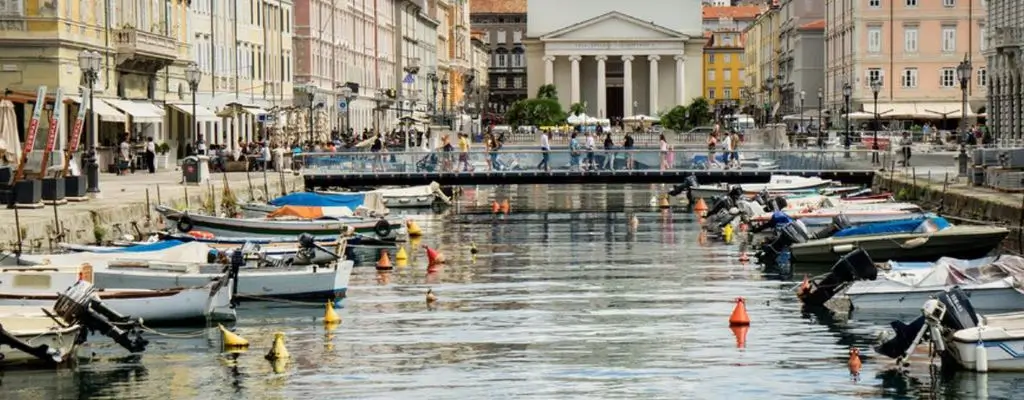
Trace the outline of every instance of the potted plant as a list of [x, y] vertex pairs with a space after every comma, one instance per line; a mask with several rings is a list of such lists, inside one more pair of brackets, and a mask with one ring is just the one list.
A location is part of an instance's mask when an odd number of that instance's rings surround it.
[[169, 158], [170, 145], [165, 142], [157, 144], [155, 149], [157, 154], [157, 159], [155, 163], [157, 169], [164, 169], [168, 168]]

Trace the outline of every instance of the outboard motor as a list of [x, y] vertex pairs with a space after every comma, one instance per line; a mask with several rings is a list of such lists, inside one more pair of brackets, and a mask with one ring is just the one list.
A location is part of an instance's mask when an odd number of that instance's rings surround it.
[[688, 200], [692, 199], [692, 193], [690, 189], [699, 185], [696, 176], [692, 175], [687, 176], [682, 183], [673, 187], [668, 193], [670, 195], [674, 197], [685, 192], [687, 193], [687, 198]]
[[872, 190], [869, 188], [865, 188], [853, 192], [842, 195], [841, 198], [845, 199], [850, 198], [854, 198], [871, 194]]
[[778, 233], [774, 240], [763, 245], [757, 257], [761, 263], [767, 265], [773, 264], [777, 258], [793, 244], [798, 243], [803, 243], [811, 239], [804, 224], [797, 220], [782, 226], [778, 229]]
[[763, 231], [788, 224], [796, 221], [790, 217], [782, 211], [774, 211], [771, 218], [767, 221], [751, 228], [751, 233], [759, 233]]
[[832, 268], [830, 272], [817, 282], [811, 282], [809, 289], [797, 294], [805, 306], [816, 307], [821, 306], [850, 283], [860, 280], [877, 280], [877, 269], [869, 254], [862, 249], [858, 248], [842, 257]]
[[[130, 324], [125, 324], [128, 319], [105, 306], [102, 302], [95, 300], [95, 289], [90, 282], [78, 281], [66, 291], [58, 294], [58, 299], [52, 309], [66, 322], [72, 325], [79, 324], [91, 331], [97, 331], [113, 340], [131, 353], [144, 352], [149, 342], [143, 338], [139, 329], [140, 324], [137, 320]], [[111, 322], [111, 320], [119, 321], [117, 323]], [[84, 337], [80, 338], [84, 341]]]
[[937, 299], [929, 300], [922, 308], [922, 316], [907, 324], [900, 321], [893, 321], [890, 325], [893, 331], [884, 337], [881, 343], [875, 346], [875, 351], [891, 358], [898, 359], [910, 355], [918, 344], [927, 334], [939, 349], [945, 347], [941, 345], [942, 339], [933, 337], [942, 333], [928, 328], [929, 322], [933, 324], [938, 323], [943, 329], [955, 331], [977, 327], [979, 322], [976, 312], [965, 293], [958, 285], [937, 294]]
[[851, 226], [852, 225], [847, 217], [841, 213], [832, 218], [831, 222], [823, 228], [811, 234], [809, 239], [821, 239], [830, 237], [836, 233]]
[[780, 196], [776, 196], [774, 197], [766, 198], [764, 209], [764, 211], [768, 212], [783, 211], [788, 205], [788, 203], [784, 197]]

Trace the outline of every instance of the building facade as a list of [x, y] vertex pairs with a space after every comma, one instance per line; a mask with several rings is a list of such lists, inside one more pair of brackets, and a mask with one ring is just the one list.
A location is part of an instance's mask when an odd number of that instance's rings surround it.
[[[209, 144], [220, 145], [233, 149], [240, 144], [265, 139], [272, 133], [283, 133], [287, 120], [286, 108], [292, 104], [291, 49], [291, 36], [293, 11], [291, 2], [258, 0], [231, 3], [208, 0], [195, 0], [190, 10], [189, 39], [191, 46], [191, 59], [199, 68], [201, 75], [196, 94], [197, 133]], [[172, 108], [168, 114], [168, 123], [171, 131], [180, 136], [175, 142], [184, 143], [183, 134], [190, 131], [192, 120], [191, 99], [181, 106]], [[190, 86], [185, 82], [179, 84], [179, 91], [188, 92]]]
[[[159, 143], [167, 142], [177, 149], [176, 136], [168, 134], [165, 117], [168, 103], [187, 99], [187, 93], [179, 90], [190, 55], [188, 49], [189, 15], [187, 1], [173, 1], [157, 3], [116, 0], [105, 3], [96, 1], [62, 2], [39, 0], [15, 1], [5, 0], [0, 8], [0, 42], [5, 50], [0, 66], [0, 85], [10, 91], [4, 98], [14, 102], [18, 136], [23, 141], [36, 99], [36, 90], [41, 85], [47, 86], [47, 101], [51, 101], [58, 88], [63, 89], [65, 109], [55, 143], [55, 151], [63, 149], [82, 100], [80, 88], [85, 87], [86, 82], [79, 64], [79, 56], [83, 50], [97, 51], [101, 59], [94, 90], [96, 118], [92, 121], [101, 169], [107, 171], [117, 144], [126, 136], [139, 141], [151, 136]], [[36, 150], [45, 148], [49, 119], [44, 116], [37, 131]], [[30, 163], [38, 163], [42, 152], [33, 152]], [[50, 157], [51, 164], [62, 164], [63, 157]]]
[[490, 56], [490, 63], [488, 87], [490, 93], [486, 107], [490, 113], [504, 113], [514, 102], [528, 98], [531, 94], [527, 92], [527, 81], [524, 39], [527, 27], [527, 0], [476, 0], [471, 2], [471, 20], [473, 28], [484, 32], [481, 38]]
[[987, 0], [987, 25], [983, 27], [981, 48], [990, 69], [986, 76], [977, 75], [978, 84], [984, 78], [988, 78], [987, 87], [987, 125], [1000, 143], [1021, 145], [1024, 140], [1024, 22], [1024, 8], [1020, 7], [1019, 2], [1007, 0]]
[[719, 24], [719, 30], [711, 32], [711, 37], [704, 49], [704, 61], [703, 94], [713, 106], [737, 106], [740, 102], [741, 88], [745, 85], [744, 68], [744, 44], [740, 31], [728, 28], [728, 24]]
[[[827, 105], [833, 110], [842, 110], [843, 102], [842, 87], [847, 82], [852, 87], [851, 110], [874, 113], [871, 80], [881, 81], [878, 110], [884, 119], [931, 120], [938, 126], [940, 120], [951, 119], [944, 128], [953, 128], [963, 114], [969, 119], [975, 117], [975, 110], [983, 108], [986, 96], [987, 72], [985, 59], [982, 55], [982, 38], [985, 33], [986, 17], [982, 0], [955, 0], [933, 1], [907, 0], [872, 0], [866, 1], [826, 0], [826, 85]], [[973, 66], [973, 75], [968, 87], [968, 106], [966, 110], [961, 106], [961, 91], [955, 67], [967, 56]]]
[[743, 31], [756, 20], [757, 15], [767, 6], [759, 5], [727, 6], [711, 6], [705, 5], [702, 9], [702, 25], [705, 32], [711, 32], [723, 29]]
[[779, 114], [790, 115], [802, 112], [800, 94], [805, 93], [804, 106], [812, 105], [818, 109], [817, 91], [823, 84], [824, 43], [821, 37], [824, 31], [822, 20], [824, 19], [825, 7], [821, 0], [782, 0], [770, 12], [778, 13], [779, 32], [779, 41], [775, 61], [777, 65], [774, 85], [779, 104]]
[[746, 86], [750, 95], [759, 107], [751, 110], [760, 120], [765, 121], [778, 114], [780, 103], [774, 83], [778, 74], [778, 58], [777, 50], [781, 48], [780, 41], [780, 25], [781, 18], [778, 12], [778, 4], [763, 9], [752, 24], [747, 27], [744, 32], [746, 37], [745, 56], [747, 64], [745, 72], [748, 77]]
[[401, 88], [399, 96], [399, 113], [410, 115], [415, 112], [425, 113], [429, 112], [430, 102], [429, 79], [427, 79], [428, 67], [437, 65], [438, 50], [437, 45], [438, 37], [437, 32], [439, 24], [429, 13], [428, 5], [426, 0], [404, 0], [400, 7], [399, 19], [398, 24], [401, 35], [395, 39], [401, 41], [397, 49], [398, 58], [395, 87]]
[[705, 43], [700, 16], [689, 11], [701, 6], [700, 0], [650, 0], [627, 3], [610, 0], [567, 0], [558, 2], [528, 2], [526, 52], [528, 92], [533, 93], [542, 85], [551, 84], [557, 86], [563, 108], [575, 103], [582, 103], [589, 115], [613, 119], [641, 114], [654, 115], [701, 96], [702, 51]]
[[471, 62], [476, 79], [474, 83], [472, 100], [475, 111], [478, 116], [489, 112], [487, 103], [489, 98], [489, 86], [490, 78], [489, 73], [491, 56], [488, 52], [488, 46], [483, 40], [483, 31], [473, 31], [471, 43], [473, 51], [472, 52]]
[[[295, 98], [294, 129], [298, 138], [311, 137], [319, 141], [327, 140], [333, 130], [346, 126], [354, 131], [371, 130], [375, 128], [386, 129], [393, 126], [396, 114], [393, 109], [378, 110], [378, 94], [388, 89], [396, 90], [396, 23], [398, 8], [398, 0], [340, 2], [321, 0], [298, 0], [295, 5], [295, 17], [293, 42], [295, 66], [294, 90]], [[341, 88], [346, 85], [358, 89], [344, 111], [339, 106], [341, 99]], [[313, 134], [308, 133], [308, 122], [310, 109], [313, 109]]]

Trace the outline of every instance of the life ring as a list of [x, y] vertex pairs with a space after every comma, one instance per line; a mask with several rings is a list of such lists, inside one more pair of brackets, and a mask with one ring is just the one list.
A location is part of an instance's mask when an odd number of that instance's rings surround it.
[[384, 238], [389, 237], [392, 231], [391, 225], [386, 220], [380, 219], [374, 226], [374, 231], [380, 238]]
[[194, 227], [194, 223], [190, 217], [184, 214], [177, 222], [176, 227], [179, 232], [186, 233], [190, 232]]

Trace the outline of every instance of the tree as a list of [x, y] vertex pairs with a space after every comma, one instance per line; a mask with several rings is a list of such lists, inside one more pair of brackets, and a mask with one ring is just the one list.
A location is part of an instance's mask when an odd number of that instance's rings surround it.
[[545, 98], [550, 99], [558, 99], [558, 94], [556, 86], [552, 84], [546, 84], [539, 87], [537, 93], [536, 98], [541, 99]]
[[686, 106], [681, 105], [677, 105], [667, 112], [662, 114], [660, 118], [660, 123], [664, 128], [678, 132], [683, 132], [690, 126], [689, 124], [687, 110]]
[[570, 115], [574, 115], [578, 116], [584, 114], [586, 109], [586, 107], [585, 103], [579, 102], [578, 102], [571, 105], [570, 104], [569, 113]]
[[698, 97], [691, 102], [686, 108], [689, 112], [688, 120], [691, 126], [698, 126], [706, 124], [711, 120], [711, 113], [709, 102], [704, 97]]
[[542, 85], [538, 90], [536, 98], [517, 101], [506, 112], [505, 117], [508, 123], [515, 127], [532, 125], [535, 126], [547, 126], [559, 124], [565, 120], [566, 116], [558, 99], [557, 88], [553, 85]]

